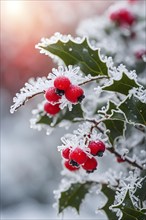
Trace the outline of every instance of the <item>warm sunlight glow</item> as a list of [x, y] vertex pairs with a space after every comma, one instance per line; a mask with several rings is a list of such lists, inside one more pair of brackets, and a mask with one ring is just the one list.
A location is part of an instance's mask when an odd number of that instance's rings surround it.
[[24, 11], [25, 10], [24, 3], [23, 1], [15, 0], [9, 0], [5, 2], [5, 12], [11, 17], [17, 17], [21, 15]]

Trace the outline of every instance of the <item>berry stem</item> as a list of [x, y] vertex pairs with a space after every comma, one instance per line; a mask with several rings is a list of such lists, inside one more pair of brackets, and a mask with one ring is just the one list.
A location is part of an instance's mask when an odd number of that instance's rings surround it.
[[39, 92], [27, 97], [23, 102], [24, 103], [22, 103], [18, 106], [15, 108], [15, 111], [21, 107], [21, 106], [25, 105], [26, 102], [30, 99], [36, 96], [41, 94], [45, 94], [45, 90], [44, 90], [40, 92]]
[[[22, 103], [18, 106], [17, 106], [15, 110], [18, 110], [21, 106], [25, 105], [26, 102], [30, 99], [40, 94], [45, 94], [45, 90], [44, 90], [40, 92], [39, 92], [27, 97], [23, 102], [24, 103]], [[91, 82], [95, 80], [107, 78], [110, 78], [107, 76], [96, 76], [98, 77], [93, 77], [79, 84], [79, 86], [82, 85], [87, 84], [85, 83]], [[54, 72], [53, 75], [55, 75]]]
[[[142, 170], [143, 170], [143, 167], [139, 164], [135, 161], [137, 160], [133, 161], [132, 161], [126, 156], [125, 155], [124, 160], [133, 166], [134, 166]], [[122, 157], [119, 153], [115, 151], [114, 147], [110, 147], [112, 148], [107, 148], [105, 149], [112, 153], [116, 155], [116, 157]]]
[[[84, 119], [84, 121], [88, 121], [92, 123], [93, 123], [91, 127], [90, 132], [88, 135], [89, 135], [91, 134], [93, 129], [96, 128], [102, 133], [104, 134], [104, 130], [99, 127], [98, 125], [102, 122], [105, 122], [103, 121], [108, 119], [106, 118], [105, 120], [105, 118], [100, 120], [99, 121], [87, 119]], [[124, 158], [125, 162], [129, 163], [129, 164], [138, 168], [142, 170], [144, 169], [142, 165], [138, 164], [136, 160], [135, 161], [131, 161], [131, 159], [129, 159], [126, 155]], [[110, 147], [112, 148], [106, 148], [106, 150], [107, 150], [111, 153], [115, 154], [116, 157], [121, 157], [123, 156], [119, 154], [114, 148], [115, 147]]]
[[101, 79], [108, 78], [110, 77], [103, 75], [105, 76], [101, 76], [93, 77], [79, 84], [79, 86], [80, 86], [93, 81], [96, 80]]

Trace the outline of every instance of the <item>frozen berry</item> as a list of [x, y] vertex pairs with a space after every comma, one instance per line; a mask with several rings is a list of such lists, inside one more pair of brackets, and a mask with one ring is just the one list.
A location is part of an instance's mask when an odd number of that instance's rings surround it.
[[66, 99], [73, 103], [75, 103], [79, 101], [80, 103], [82, 100], [85, 96], [84, 97], [84, 92], [82, 88], [78, 86], [74, 85], [70, 85], [70, 87], [65, 91], [65, 95]]
[[96, 170], [98, 164], [96, 159], [94, 157], [90, 158], [88, 156], [88, 158], [84, 164], [82, 166], [83, 170], [84, 169], [89, 173], [94, 172], [94, 170]]
[[69, 156], [70, 162], [70, 164], [74, 165], [72, 166], [77, 166], [81, 164], [85, 163], [85, 162], [87, 159], [88, 158], [87, 155], [81, 148], [78, 147], [76, 148], [71, 152]]
[[145, 54], [146, 56], [146, 50], [142, 49], [136, 52], [135, 53], [135, 57], [139, 60], [141, 60], [142, 59]]
[[90, 152], [92, 155], [102, 157], [105, 150], [105, 144], [101, 141], [96, 141], [98, 142], [94, 141], [91, 141], [88, 146], [88, 147], [90, 150]]
[[123, 160], [120, 156], [118, 157], [117, 158], [117, 162], [120, 163], [125, 162], [124, 158]]
[[56, 94], [55, 90], [56, 92], [56, 88], [55, 87], [51, 87], [46, 91], [45, 96], [45, 98], [50, 102], [57, 102], [60, 98], [60, 96]]
[[66, 148], [62, 150], [62, 157], [66, 159], [69, 159], [70, 149], [68, 148]]
[[121, 26], [128, 26], [126, 25], [131, 26], [135, 21], [135, 16], [128, 10], [124, 8], [122, 9], [120, 9], [111, 13], [110, 15], [110, 19], [115, 22]]
[[53, 115], [57, 114], [60, 110], [59, 104], [57, 104], [53, 105], [47, 102], [48, 103], [45, 103], [44, 107], [44, 111], [52, 115]]
[[110, 19], [115, 22], [117, 22], [119, 18], [118, 13], [119, 12], [115, 11], [110, 14]]
[[71, 83], [69, 79], [70, 78], [68, 78], [64, 76], [61, 76], [57, 77], [54, 81], [54, 85], [55, 87], [59, 92], [60, 90], [63, 91], [61, 90], [66, 91], [68, 89]]
[[79, 169], [79, 167], [72, 166], [69, 162], [69, 160], [68, 160], [64, 162], [64, 166], [69, 170], [71, 171], [75, 171]]

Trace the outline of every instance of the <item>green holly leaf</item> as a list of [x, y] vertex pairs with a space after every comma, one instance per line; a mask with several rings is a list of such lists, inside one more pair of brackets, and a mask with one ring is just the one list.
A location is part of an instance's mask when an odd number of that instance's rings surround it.
[[66, 65], [75, 65], [80, 66], [81, 72], [82, 70], [85, 74], [86, 75], [91, 74], [92, 76], [103, 75], [108, 75], [108, 69], [105, 62], [102, 61], [99, 54], [99, 49], [95, 50], [94, 50], [90, 47], [86, 38], [85, 38], [83, 42], [82, 43], [78, 43], [71, 41], [73, 40], [69, 40], [65, 43], [60, 40], [59, 39], [56, 43], [47, 45], [46, 47], [42, 46], [39, 46], [39, 47], [44, 49], [52, 54], [57, 56], [61, 59], [63, 60]]
[[126, 120], [127, 120], [127, 122], [131, 123], [135, 124], [133, 123], [139, 124], [146, 125], [146, 104], [142, 103], [139, 99], [133, 96], [129, 97], [127, 97], [126, 100], [119, 105], [118, 108], [124, 112]]
[[121, 219], [122, 220], [137, 220], [137, 218], [128, 214], [124, 212], [123, 211], [123, 215]]
[[71, 184], [70, 188], [65, 191], [64, 190], [61, 194], [61, 196], [59, 200], [59, 213], [61, 213], [65, 209], [70, 206], [71, 207], [75, 208], [79, 214], [79, 212], [80, 206], [87, 193], [89, 193], [89, 189], [92, 187], [93, 183], [92, 181], [88, 181], [90, 182], [82, 183], [77, 183]]
[[138, 188], [135, 193], [135, 195], [139, 200], [139, 202], [146, 201], [146, 189], [145, 191], [146, 187], [146, 170], [143, 170], [141, 174], [141, 176], [143, 179], [141, 183], [141, 188]]
[[[140, 211], [135, 209], [132, 209], [128, 207], [124, 207], [122, 206], [121, 208], [123, 213], [133, 217], [134, 218], [136, 219], [134, 220], [146, 220], [146, 215]], [[125, 220], [123, 217], [122, 220]]]
[[116, 103], [115, 103], [111, 101], [109, 101], [107, 105], [106, 113], [107, 115], [111, 115], [113, 112], [113, 110], [117, 110], [117, 106]]
[[[117, 106], [116, 103], [115, 103], [111, 101], [109, 101], [106, 108], [105, 112], [104, 113], [106, 118], [108, 115], [108, 118], [115, 120], [127, 121], [126, 120], [124, 116], [124, 114], [121, 110], [120, 112], [118, 108], [117, 110]], [[101, 113], [103, 112], [99, 110], [98, 112]]]
[[125, 220], [124, 216], [129, 216], [127, 215], [131, 216], [131, 220], [133, 218], [136, 220], [146, 220], [146, 215], [135, 207], [133, 204], [129, 194], [129, 191], [127, 191], [126, 195], [123, 201], [119, 204], [113, 206], [114, 208], [118, 208], [122, 211], [124, 215], [123, 214], [122, 220]]
[[40, 117], [36, 123], [39, 124], [44, 124], [52, 126], [52, 122], [53, 124], [53, 127], [57, 125], [63, 120], [67, 120], [73, 122], [75, 122], [74, 118], [83, 118], [83, 112], [81, 108], [81, 105], [79, 104], [75, 105], [73, 105], [72, 111], [68, 111], [70, 110], [67, 108], [62, 111], [60, 111], [56, 116], [55, 115], [56, 119], [55, 123], [53, 123], [53, 118], [52, 116], [51, 118], [46, 115], [48, 114], [42, 115], [40, 112]]
[[118, 92], [125, 95], [128, 95], [129, 89], [130, 91], [133, 87], [138, 88], [140, 86], [134, 79], [130, 79], [124, 72], [120, 80], [116, 80], [112, 81], [113, 82], [109, 85], [101, 87], [103, 88], [101, 89], [114, 92]]
[[123, 136], [124, 135], [125, 127], [125, 123], [123, 121], [119, 120], [112, 120], [114, 119], [108, 120], [108, 119], [104, 121], [104, 123], [106, 126], [106, 128], [110, 131], [106, 133], [108, 134], [107, 135], [111, 144], [113, 145], [115, 140], [120, 136]]
[[111, 220], [114, 219], [112, 220], [116, 219], [116, 213], [111, 211], [109, 208], [111, 204], [112, 205], [114, 203], [115, 197], [115, 191], [103, 184], [102, 187], [102, 191], [107, 198], [108, 199], [105, 205], [102, 209], [104, 210], [108, 218]]

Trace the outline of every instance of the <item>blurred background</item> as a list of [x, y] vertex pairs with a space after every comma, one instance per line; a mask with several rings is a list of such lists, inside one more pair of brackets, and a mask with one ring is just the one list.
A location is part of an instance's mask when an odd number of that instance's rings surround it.
[[20, 0], [15, 1], [11, 0], [1, 0], [1, 25], [0, 46], [1, 52], [0, 56], [1, 66], [1, 153], [1, 217], [3, 220], [20, 219], [63, 219], [91, 219], [91, 217], [101, 220], [101, 216], [97, 217], [94, 213], [96, 207], [91, 207], [91, 204], [87, 204], [81, 210], [81, 215], [78, 216], [68, 211], [63, 216], [57, 216], [57, 211], [51, 206], [55, 201], [52, 191], [58, 188], [61, 178], [60, 172], [62, 168], [60, 154], [57, 153], [57, 145], [60, 144], [60, 137], [64, 134], [65, 130], [57, 130], [50, 136], [46, 136], [44, 131], [40, 132], [30, 129], [29, 124], [29, 119], [31, 116], [31, 111], [36, 105], [38, 101], [36, 99], [26, 105], [25, 108], [20, 109], [16, 114], [10, 115], [9, 110], [13, 97], [30, 77], [46, 76], [56, 64], [52, 63], [51, 59], [46, 56], [39, 54], [39, 51], [35, 49], [35, 45], [39, 42], [42, 37], [49, 37], [56, 32], [60, 32], [63, 34], [71, 34], [76, 37], [75, 31], [80, 21], [86, 18], [102, 13], [115, 0], [109, 0], [67, 1], [42, 1], [28, 0], [24, 1]]

